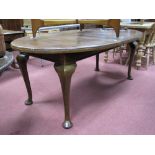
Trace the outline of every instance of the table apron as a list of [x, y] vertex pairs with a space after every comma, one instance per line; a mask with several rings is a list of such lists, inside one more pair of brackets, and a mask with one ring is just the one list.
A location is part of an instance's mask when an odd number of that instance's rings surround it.
[[62, 60], [64, 64], [64, 61], [70, 62], [71, 61], [75, 61], [73, 62], [79, 61], [84, 59], [98, 54], [101, 53], [108, 51], [116, 47], [112, 47], [110, 48], [101, 50], [95, 51], [82, 52], [76, 53], [67, 53], [61, 54], [63, 53], [59, 54], [41, 54], [29, 53], [19, 52], [22, 54], [26, 55], [31, 56], [42, 59], [49, 61], [56, 62], [54, 63], [62, 62]]

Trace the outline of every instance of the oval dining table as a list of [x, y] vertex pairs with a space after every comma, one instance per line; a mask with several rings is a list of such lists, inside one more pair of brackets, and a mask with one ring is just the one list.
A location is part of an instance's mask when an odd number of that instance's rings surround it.
[[[11, 44], [12, 48], [20, 52], [17, 57], [17, 61], [19, 65], [27, 90], [28, 98], [25, 102], [26, 105], [31, 105], [33, 102], [32, 97], [32, 93], [28, 74], [27, 67], [27, 62], [30, 56], [35, 57], [54, 62], [54, 67], [59, 77], [61, 83], [64, 105], [64, 110], [65, 116], [63, 124], [64, 128], [68, 129], [72, 127], [73, 123], [71, 122], [69, 101], [70, 97], [70, 92], [71, 78], [77, 66], [76, 62], [83, 59], [90, 57], [117, 47], [125, 43], [129, 45], [130, 55], [128, 70], [127, 79], [132, 80], [131, 72], [131, 68], [135, 50], [135, 42], [140, 40], [142, 33], [138, 31], [134, 30], [120, 30], [120, 36], [117, 38], [114, 30], [92, 29], [85, 29], [82, 31], [78, 30], [74, 30], [59, 32], [54, 32], [51, 34], [46, 34], [40, 35], [34, 38], [29, 36], [24, 37], [14, 40]], [[99, 71], [99, 62], [97, 59], [96, 67], [96, 71]]]

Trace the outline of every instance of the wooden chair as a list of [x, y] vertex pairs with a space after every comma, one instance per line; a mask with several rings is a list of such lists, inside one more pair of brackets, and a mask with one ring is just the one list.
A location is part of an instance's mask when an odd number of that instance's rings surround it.
[[[144, 55], [142, 56], [146, 58], [146, 68], [148, 68], [150, 61], [150, 56], [154, 57], [153, 58], [153, 64], [155, 64], [155, 23], [149, 31], [150, 32], [145, 33], [147, 34], [144, 33], [143, 41], [138, 45], [137, 49], [137, 53], [138, 53], [139, 52]], [[137, 55], [138, 55], [138, 54], [135, 54]]]

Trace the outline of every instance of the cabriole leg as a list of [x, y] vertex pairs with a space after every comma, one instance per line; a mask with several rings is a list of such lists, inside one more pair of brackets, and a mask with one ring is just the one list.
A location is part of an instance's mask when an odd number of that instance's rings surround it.
[[69, 105], [70, 91], [70, 87], [72, 74], [73, 74], [75, 70], [77, 65], [75, 64], [77, 63], [74, 63], [70, 64], [65, 64], [61, 65], [59, 64], [55, 64], [54, 67], [59, 77], [61, 84], [63, 96], [64, 104], [65, 119], [63, 123], [63, 127], [66, 129], [68, 129], [72, 127], [73, 125], [70, 118], [70, 109]]
[[26, 87], [28, 95], [28, 98], [25, 102], [26, 105], [31, 105], [33, 103], [32, 98], [32, 92], [31, 88], [28, 74], [27, 69], [27, 62], [29, 58], [29, 56], [27, 55], [21, 54], [16, 57], [18, 58], [16, 58], [20, 69], [23, 76], [23, 77]]

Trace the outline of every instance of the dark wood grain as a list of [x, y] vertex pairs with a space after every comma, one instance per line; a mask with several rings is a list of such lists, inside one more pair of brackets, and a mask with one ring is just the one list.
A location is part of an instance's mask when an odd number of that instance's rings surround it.
[[5, 29], [19, 31], [21, 30], [21, 26], [22, 28], [24, 23], [23, 20], [24, 19], [0, 19], [0, 24], [2, 25], [3, 29]]
[[27, 37], [21, 38], [16, 40], [11, 43], [12, 47], [16, 50], [22, 51], [28, 53], [44, 54], [73, 53], [83, 52], [90, 51], [105, 50], [109, 48], [113, 48], [117, 46], [119, 46], [124, 43], [127, 43], [131, 41], [135, 41], [142, 37], [142, 35], [140, 32], [133, 30], [124, 30], [120, 32], [120, 36], [118, 39], [115, 35], [114, 31], [112, 30], [104, 30], [98, 29], [100, 30], [83, 30], [82, 32], [78, 30], [74, 30], [61, 32], [55, 32], [51, 34], [46, 34], [36, 37], [37, 38]]

